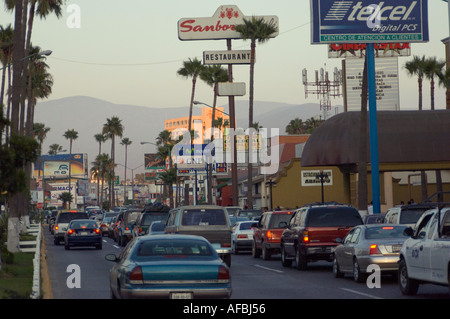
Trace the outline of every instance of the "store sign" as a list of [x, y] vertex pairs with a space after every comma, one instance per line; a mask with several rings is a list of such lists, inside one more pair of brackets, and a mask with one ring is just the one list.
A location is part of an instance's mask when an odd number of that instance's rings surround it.
[[230, 51], [232, 50], [226, 51], [203, 51], [203, 64], [207, 65], [214, 64], [250, 64], [250, 60], [251, 50], [244, 50], [236, 51], [238, 50]]
[[302, 170], [301, 173], [301, 186], [321, 186], [321, 181], [320, 177], [321, 171], [324, 176], [323, 181], [323, 185], [326, 186], [333, 186], [332, 170], [322, 170], [324, 171], [316, 170]]
[[383, 1], [365, 0], [311, 0], [311, 44], [332, 43], [371, 43], [394, 42], [429, 42], [428, 29], [428, 19], [427, 0], [387, 0]]
[[[376, 96], [377, 110], [384, 111], [395, 111], [399, 110], [399, 86], [398, 63], [398, 58], [385, 58], [377, 60], [375, 67]], [[364, 65], [364, 59], [345, 59], [345, 82], [347, 101], [346, 111], [361, 111], [362, 78]]]
[[[350, 43], [346, 43], [342, 44], [328, 44], [328, 58], [349, 58], [353, 57], [357, 58], [361, 58], [365, 57], [366, 44]], [[411, 52], [410, 43], [380, 43], [375, 45], [374, 43], [375, 57], [389, 57], [410, 56]]]
[[[218, 8], [212, 17], [188, 18], [183, 18], [178, 21], [178, 36], [180, 40], [202, 40], [225, 39], [240, 39], [241, 37], [239, 33], [235, 30], [235, 25], [243, 24], [243, 18], [250, 20], [253, 16], [245, 17], [236, 5], [225, 5]], [[277, 29], [277, 31], [270, 36], [275, 37], [278, 35], [278, 16], [256, 16], [256, 18], [263, 18], [268, 23], [272, 23]]]

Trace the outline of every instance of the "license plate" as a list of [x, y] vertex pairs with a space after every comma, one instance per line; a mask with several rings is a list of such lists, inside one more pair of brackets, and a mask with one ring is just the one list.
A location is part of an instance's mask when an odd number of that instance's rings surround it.
[[89, 234], [86, 232], [82, 232], [81, 231], [80, 235], [84, 236]]
[[193, 297], [191, 292], [181, 292], [179, 293], [171, 293], [170, 298], [173, 299], [192, 299]]

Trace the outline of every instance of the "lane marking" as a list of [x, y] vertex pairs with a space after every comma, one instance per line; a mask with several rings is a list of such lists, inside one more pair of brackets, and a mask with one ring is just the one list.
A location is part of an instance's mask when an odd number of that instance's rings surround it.
[[352, 289], [344, 288], [339, 288], [346, 291], [352, 293], [368, 297], [374, 299], [383, 299], [385, 298], [375, 296], [370, 294], [360, 292]]
[[279, 273], [283, 273], [284, 272], [279, 270], [266, 267], [256, 264], [254, 266], [259, 268], [275, 272]]

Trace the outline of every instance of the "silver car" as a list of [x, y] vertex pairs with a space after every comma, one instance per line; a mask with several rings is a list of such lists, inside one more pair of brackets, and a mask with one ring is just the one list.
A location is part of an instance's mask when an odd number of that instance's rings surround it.
[[394, 273], [398, 271], [398, 264], [400, 250], [404, 242], [408, 237], [404, 234], [404, 230], [408, 227], [406, 225], [392, 224], [368, 224], [357, 226], [350, 231], [344, 239], [342, 244], [336, 247], [333, 262], [333, 273], [336, 278], [342, 277], [347, 273], [352, 274], [355, 282], [363, 282], [368, 274], [367, 270], [368, 266], [374, 264], [379, 266], [382, 273]]

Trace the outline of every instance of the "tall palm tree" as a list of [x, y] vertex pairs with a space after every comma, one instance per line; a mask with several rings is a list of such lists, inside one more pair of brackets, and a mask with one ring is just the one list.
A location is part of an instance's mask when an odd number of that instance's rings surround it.
[[2, 72], [1, 88], [0, 93], [0, 104], [4, 104], [4, 100], [6, 80], [6, 73], [8, 69], [10, 69], [9, 65], [11, 64], [13, 49], [13, 38], [14, 32], [10, 23], [7, 27], [0, 26], [0, 61], [2, 64], [3, 69]]
[[101, 181], [101, 186], [102, 184], [99, 201], [99, 205], [103, 210], [103, 199], [104, 189], [103, 185], [105, 184], [105, 179], [109, 181], [110, 179], [111, 174], [111, 170], [114, 166], [111, 159], [108, 154], [104, 153], [97, 155], [96, 159], [95, 160], [92, 164], [93, 166], [91, 170], [92, 173], [96, 176], [100, 186], [100, 179]]
[[[160, 176], [162, 180], [163, 179], [165, 184], [168, 185], [169, 195], [170, 206], [174, 208], [173, 193], [173, 183], [176, 182], [176, 178], [174, 179], [171, 178], [173, 174], [172, 170], [174, 169], [172, 163], [171, 151], [176, 142], [176, 141], [172, 139], [171, 134], [168, 130], [162, 130], [158, 135], [156, 139], [156, 143], [158, 147], [158, 153], [161, 157], [169, 159], [169, 169], [165, 173], [165, 178], [161, 177], [162, 173]], [[175, 177], [176, 175], [176, 169], [175, 171]]]
[[34, 135], [38, 141], [39, 143], [40, 149], [41, 154], [42, 152], [42, 144], [46, 137], [48, 132], [50, 131], [50, 128], [45, 126], [45, 124], [43, 123], [34, 123], [33, 125], [33, 129]]
[[[407, 62], [404, 66], [409, 76], [414, 76], [414, 75], [418, 77], [418, 89], [419, 93], [418, 104], [418, 109], [421, 110], [423, 109], [423, 96], [422, 92], [423, 88], [423, 80], [425, 73], [426, 57], [424, 56], [421, 57], [417, 56], [413, 56], [413, 60]], [[424, 200], [428, 197], [427, 192], [427, 182], [426, 175], [425, 171], [421, 171], [421, 190], [422, 200]]]
[[132, 141], [128, 138], [123, 138], [121, 141], [121, 145], [124, 145], [125, 147], [125, 156], [124, 181], [124, 202], [126, 202], [128, 198], [127, 195], [126, 188], [127, 178], [126, 180], [127, 174], [127, 156], [128, 146], [132, 144]]
[[[103, 133], [99, 133], [94, 135], [95, 140], [99, 143], [99, 148], [98, 155], [102, 154], [101, 153], [101, 149], [102, 143], [104, 143], [107, 139], [107, 138]], [[100, 178], [100, 174], [96, 174], [97, 180], [97, 200], [99, 200]], [[98, 166], [97, 169], [99, 169]]]
[[64, 137], [70, 141], [69, 156], [69, 191], [71, 191], [71, 168], [72, 152], [72, 148], [73, 140], [76, 140], [78, 137], [78, 132], [73, 129], [69, 129], [71, 130], [67, 130], [63, 135]]
[[[115, 174], [114, 170], [115, 164], [115, 138], [116, 136], [121, 138], [123, 134], [124, 128], [120, 119], [116, 116], [107, 119], [107, 122], [104, 124], [102, 133], [111, 139], [111, 155], [110, 155], [112, 163], [112, 175], [114, 179]], [[110, 204], [112, 209], [115, 205], [115, 195], [113, 191], [112, 192], [113, 186], [111, 183], [110, 188]]]
[[[277, 30], [277, 26], [272, 22], [267, 22], [262, 18], [253, 17], [250, 19], [243, 19], [244, 24], [236, 25], [235, 30], [239, 33], [243, 40], [250, 39], [251, 43], [250, 69], [249, 92], [249, 123], [248, 127], [251, 128], [253, 124], [253, 111], [254, 89], [254, 72], [255, 58], [256, 42], [261, 44], [267, 42]], [[252, 190], [253, 186], [252, 175], [252, 161], [248, 160], [248, 187], [247, 204], [251, 209], [253, 206], [253, 197]]]
[[[203, 72], [200, 74], [200, 78], [208, 84], [208, 85], [213, 87], [213, 105], [211, 120], [211, 129], [210, 142], [214, 141], [214, 123], [216, 119], [215, 111], [218, 93], [218, 85], [220, 82], [224, 82], [228, 81], [228, 71], [219, 65], [212, 65], [204, 68]], [[212, 204], [212, 184], [213, 180], [212, 175], [212, 162], [209, 166], [208, 183], [208, 204]]]
[[48, 154], [51, 155], [55, 155], [59, 153], [64, 151], [62, 146], [58, 144], [51, 144], [49, 147], [49, 149]]
[[192, 83], [191, 96], [189, 110], [189, 114], [188, 131], [191, 132], [192, 126], [192, 118], [193, 104], [195, 93], [197, 78], [202, 72], [204, 68], [203, 63], [196, 58], [192, 59], [189, 58], [189, 60], [183, 62], [183, 67], [178, 70], [177, 74], [186, 78], [192, 78]]

